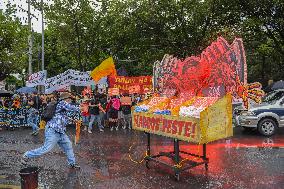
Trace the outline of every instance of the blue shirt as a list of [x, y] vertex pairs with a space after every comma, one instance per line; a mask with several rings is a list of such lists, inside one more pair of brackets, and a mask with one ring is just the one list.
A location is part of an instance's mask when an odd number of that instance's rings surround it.
[[66, 127], [70, 121], [68, 120], [71, 119], [66, 114], [67, 111], [71, 111], [80, 112], [80, 110], [78, 106], [72, 105], [63, 100], [57, 104], [55, 116], [49, 121], [47, 123], [46, 127], [50, 127], [54, 129], [56, 131], [60, 133], [64, 133], [66, 131]]

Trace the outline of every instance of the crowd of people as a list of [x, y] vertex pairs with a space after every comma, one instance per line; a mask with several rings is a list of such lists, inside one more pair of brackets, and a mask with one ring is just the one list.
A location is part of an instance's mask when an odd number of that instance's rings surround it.
[[[42, 118], [46, 120], [45, 133], [45, 142], [41, 147], [25, 152], [20, 162], [26, 166], [31, 159], [39, 157], [47, 153], [53, 149], [56, 144], [65, 152], [68, 164], [70, 168], [80, 168], [76, 161], [71, 141], [70, 140], [66, 133], [66, 126], [68, 125], [70, 117], [67, 114], [68, 111], [80, 113], [82, 118], [83, 130], [91, 134], [94, 123], [98, 126], [99, 131], [103, 132], [106, 126], [110, 127], [111, 132], [115, 129], [118, 130], [120, 125], [124, 129], [128, 128], [131, 129], [131, 107], [142, 100], [143, 97], [139, 95], [128, 95], [126, 94], [118, 96], [113, 95], [109, 96], [105, 94], [87, 94], [83, 96], [76, 95], [64, 92], [60, 94], [42, 95], [33, 94], [29, 100], [28, 98], [27, 105], [31, 107], [29, 109], [28, 122], [32, 127], [33, 131], [32, 134], [37, 135], [39, 130], [38, 125], [38, 119]], [[127, 103], [121, 103], [121, 98], [128, 96]], [[50, 107], [54, 107], [54, 111], [51, 116], [46, 113], [53, 108]]]
[[92, 133], [93, 124], [97, 125], [100, 131], [103, 132], [104, 127], [108, 126], [111, 131], [118, 130], [120, 126], [123, 129], [127, 129], [125, 128], [131, 129], [131, 107], [135, 104], [140, 101], [139, 97], [134, 98], [131, 102], [131, 104], [122, 104], [120, 100], [120, 96], [121, 97], [129, 96], [127, 94], [119, 96], [113, 96], [109, 97], [103, 94], [104, 95], [97, 95], [88, 97], [88, 96], [84, 97], [82, 103], [80, 103], [82, 115], [82, 123], [84, 127], [83, 131], [88, 131], [88, 133]]
[[[84, 95], [85, 96], [74, 93], [70, 93], [72, 102], [71, 103], [80, 107], [80, 112], [82, 120], [83, 130], [91, 134], [93, 131], [94, 126], [98, 127], [99, 131], [103, 132], [106, 127], [112, 131], [121, 129], [131, 129], [131, 107], [141, 101], [146, 96], [137, 94], [132, 95], [126, 94], [115, 96], [110, 96], [106, 94], [92, 93]], [[0, 97], [0, 108], [4, 108], [8, 109], [15, 108], [28, 107], [27, 124], [31, 126], [32, 130], [32, 135], [37, 135], [39, 132], [39, 125], [41, 118], [43, 112], [49, 103], [54, 102], [60, 102], [60, 93], [56, 92], [51, 94], [41, 94], [37, 93], [29, 94], [15, 94], [11, 97]], [[131, 97], [131, 103], [125, 104], [121, 103], [121, 97]]]

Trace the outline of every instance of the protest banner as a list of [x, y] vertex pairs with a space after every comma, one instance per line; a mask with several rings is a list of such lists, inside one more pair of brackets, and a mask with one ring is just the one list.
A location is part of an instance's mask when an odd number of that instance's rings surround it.
[[[29, 108], [27, 107], [22, 107], [17, 109], [16, 109], [0, 108], [0, 125], [4, 125], [16, 127], [25, 126], [29, 126], [28, 122], [27, 124], [28, 114]], [[69, 118], [68, 124], [74, 124], [74, 122], [80, 120], [81, 118], [81, 117], [80, 113], [76, 112], [68, 111], [66, 113], [68, 117], [72, 118], [70, 120]]]
[[63, 88], [68, 87], [72, 85], [79, 86], [86, 86], [97, 85], [102, 88], [106, 86], [108, 86], [107, 83], [107, 77], [102, 78], [102, 79], [97, 82], [94, 82], [91, 77], [90, 78], [89, 72], [82, 72], [69, 69], [69, 70], [66, 71], [56, 76], [46, 79], [45, 83], [45, 87], [46, 93], [52, 93], [52, 92]]
[[84, 72], [82, 72], [74, 70], [69, 69], [62, 73], [53, 77], [46, 79], [47, 74], [46, 70], [35, 73], [29, 76], [28, 81], [26, 81], [26, 86], [29, 87], [34, 87], [40, 85], [44, 85], [45, 87], [45, 93], [52, 93], [53, 91], [57, 91], [72, 86], [70, 85], [81, 86], [86, 86], [97, 85], [99, 89], [100, 88], [103, 88], [108, 87], [107, 81], [107, 77], [105, 77], [101, 78], [98, 82], [94, 82], [90, 76], [90, 71]]
[[[116, 77], [109, 77], [109, 83], [110, 87], [114, 88], [118, 88], [122, 94], [125, 93], [129, 93], [129, 89], [132, 93], [133, 91], [134, 88], [134, 91], [139, 93], [142, 94], [144, 93], [144, 89], [147, 88], [150, 90], [152, 89], [152, 76], [148, 76], [130, 77], [118, 76]], [[139, 92], [137, 86], [139, 86], [140, 87]]]
[[131, 97], [121, 97], [120, 102], [121, 100], [121, 105], [131, 105], [132, 103]]
[[22, 107], [24, 108], [14, 109], [0, 109], [0, 123], [3, 125], [18, 127], [19, 126], [28, 126], [27, 122], [28, 108], [26, 108]]
[[109, 88], [108, 91], [108, 95], [111, 96], [115, 96], [119, 95], [119, 89], [117, 88]]
[[[140, 86], [138, 85], [133, 85], [135, 86], [130, 86], [129, 89], [129, 94], [141, 93], [140, 92]], [[145, 90], [144, 89], [144, 91], [145, 91]]]
[[41, 71], [34, 73], [29, 76], [28, 81], [26, 81], [26, 86], [29, 87], [34, 87], [40, 85], [44, 85], [45, 83], [46, 78], [47, 74], [47, 72], [48, 71], [45, 70]]

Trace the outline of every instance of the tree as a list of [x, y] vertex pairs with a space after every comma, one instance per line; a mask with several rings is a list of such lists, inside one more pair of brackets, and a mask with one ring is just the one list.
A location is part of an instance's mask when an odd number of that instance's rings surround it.
[[173, 54], [181, 59], [191, 55], [198, 55], [213, 41], [221, 35], [231, 42], [237, 36], [243, 38], [247, 54], [248, 72], [249, 81], [264, 81], [271, 78], [278, 79], [283, 78], [283, 56], [284, 41], [283, 37], [284, 29], [283, 1], [279, 0], [268, 1], [264, 0], [235, 1], [227, 0], [170, 0], [166, 1], [156, 0], [103, 0], [93, 2], [89, 0], [54, 0], [53, 4], [45, 5], [45, 9], [48, 26], [46, 33], [46, 60], [48, 71], [52, 76], [70, 68], [82, 70], [91, 70], [95, 67], [104, 59], [111, 55], [115, 58], [117, 68], [124, 66], [131, 75], [152, 75], [152, 64], [157, 60], [161, 60], [164, 54]]
[[9, 74], [14, 73], [22, 73], [22, 70], [26, 67], [27, 63], [27, 41], [28, 31], [26, 26], [21, 25], [19, 19], [13, 16], [15, 11], [15, 7], [8, 3], [6, 11], [0, 10], [0, 71], [1, 69], [0, 76], [0, 80], [4, 80]]

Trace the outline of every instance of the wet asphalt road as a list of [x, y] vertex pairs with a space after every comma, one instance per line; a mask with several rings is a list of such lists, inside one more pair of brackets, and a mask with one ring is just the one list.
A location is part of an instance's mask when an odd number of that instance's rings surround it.
[[[259, 189], [276, 188], [284, 188], [284, 129], [282, 128], [279, 133], [270, 138], [263, 137], [255, 132], [243, 132], [241, 128], [234, 128], [234, 135], [231, 139], [221, 140], [207, 145], [207, 155], [209, 158], [209, 170], [205, 171], [204, 165], [186, 171], [181, 174], [181, 179], [179, 182], [175, 181], [171, 170], [155, 163], [150, 162], [150, 169], [145, 168], [145, 163], [139, 164], [130, 161], [129, 154], [129, 147], [133, 144], [131, 152], [133, 159], [138, 160], [142, 159], [145, 154], [146, 146], [146, 137], [143, 133], [126, 130], [115, 131], [111, 132], [107, 129], [104, 133], [99, 133], [97, 130], [91, 134], [85, 133], [81, 133], [81, 142], [74, 147], [75, 154], [78, 162], [81, 166], [81, 170], [70, 170], [67, 166], [65, 154], [57, 147], [49, 153], [31, 162], [31, 165], [39, 166], [41, 169], [39, 176], [39, 188], [61, 189], [59, 188], [74, 189], [103, 188], [135, 188], [139, 189], [150, 188], [188, 188], [255, 188]], [[35, 137], [28, 134], [31, 132], [30, 128], [21, 128], [14, 131], [8, 131], [4, 130], [0, 131], [0, 188], [16, 188], [20, 186], [20, 180], [19, 171], [22, 167], [19, 162], [22, 155], [25, 151], [39, 147], [43, 142], [43, 133]], [[152, 136], [152, 153], [163, 151], [169, 151], [173, 149], [173, 145], [172, 140], [164, 137]], [[201, 146], [184, 143], [182, 141], [180, 149], [192, 152], [201, 152]], [[67, 133], [74, 142], [75, 128], [70, 128]]]

